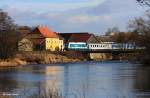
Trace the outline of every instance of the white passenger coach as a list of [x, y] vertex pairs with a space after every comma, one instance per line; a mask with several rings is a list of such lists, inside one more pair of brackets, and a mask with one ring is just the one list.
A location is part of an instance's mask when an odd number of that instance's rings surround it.
[[94, 49], [112, 49], [112, 43], [102, 43], [100, 44], [88, 44], [88, 48], [91, 50]]

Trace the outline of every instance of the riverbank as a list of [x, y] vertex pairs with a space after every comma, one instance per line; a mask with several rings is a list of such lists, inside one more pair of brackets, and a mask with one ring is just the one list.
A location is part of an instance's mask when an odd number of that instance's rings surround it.
[[76, 62], [88, 60], [99, 61], [120, 60], [124, 60], [133, 61], [131, 62], [137, 61], [137, 54], [121, 54], [116, 56], [112, 56], [112, 54], [102, 53], [101, 53], [86, 55], [79, 52], [71, 51], [57, 52], [41, 51], [36, 51], [32, 52], [20, 52], [16, 53], [16, 55], [15, 56], [10, 58], [6, 60], [0, 60], [0, 67], [12, 67], [22, 65], [39, 64], [47, 64], [64, 63]]
[[[81, 57], [82, 56], [78, 57], [79, 56], [78, 54], [76, 53], [70, 53], [72, 52], [67, 53], [63, 52], [65, 53], [55, 52], [20, 52], [18, 53], [13, 57], [6, 60], [0, 60], [0, 67], [12, 67], [21, 65], [36, 64], [47, 64], [62, 63], [77, 62], [81, 61], [82, 60], [84, 59]], [[78, 55], [77, 57], [76, 55], [75, 57], [74, 54]]]

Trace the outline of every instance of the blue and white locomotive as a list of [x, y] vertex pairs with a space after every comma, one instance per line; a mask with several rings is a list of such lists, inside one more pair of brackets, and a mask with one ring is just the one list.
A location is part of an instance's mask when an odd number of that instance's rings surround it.
[[68, 49], [71, 50], [84, 50], [88, 49], [88, 47], [86, 43], [82, 42], [70, 42], [68, 45]]

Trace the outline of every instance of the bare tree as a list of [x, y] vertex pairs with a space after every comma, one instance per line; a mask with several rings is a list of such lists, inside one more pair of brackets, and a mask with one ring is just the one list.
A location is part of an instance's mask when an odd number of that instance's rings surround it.
[[142, 56], [141, 54], [141, 58], [143, 58], [144, 63], [146, 63], [150, 64], [150, 13], [148, 13], [145, 18], [137, 18], [134, 20], [132, 22], [129, 26], [130, 27], [132, 32], [133, 32], [134, 35], [137, 35], [137, 39], [136, 37], [134, 40], [136, 39], [136, 42], [142, 46], [146, 48], [146, 49], [143, 54]]
[[142, 5], [146, 5], [146, 6], [150, 7], [150, 0], [135, 0], [138, 2]]
[[7, 13], [2, 11], [1, 9], [0, 11], [0, 59], [5, 59], [11, 56], [16, 52], [17, 48], [17, 37], [16, 26], [10, 16], [9, 17]]

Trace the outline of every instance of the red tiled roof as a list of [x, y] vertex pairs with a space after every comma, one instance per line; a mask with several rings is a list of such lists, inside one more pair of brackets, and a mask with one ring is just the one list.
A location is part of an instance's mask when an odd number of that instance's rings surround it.
[[37, 28], [44, 37], [51, 38], [57, 38], [58, 37], [56, 33], [56, 32], [53, 31], [48, 29], [48, 27], [44, 26], [38, 26]]
[[93, 34], [85, 33], [78, 33], [80, 34], [76, 33], [78, 34], [72, 34], [72, 35], [68, 41], [69, 42], [87, 42], [92, 35]]

